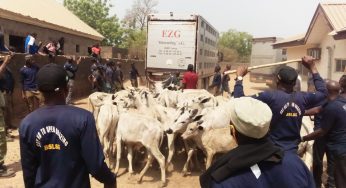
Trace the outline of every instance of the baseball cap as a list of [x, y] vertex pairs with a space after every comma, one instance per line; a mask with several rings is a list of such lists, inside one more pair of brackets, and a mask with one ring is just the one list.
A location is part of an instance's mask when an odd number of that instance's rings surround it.
[[288, 66], [283, 66], [283, 67], [279, 69], [277, 76], [278, 80], [282, 82], [287, 84], [294, 85], [297, 79], [298, 75], [297, 71], [293, 68]]
[[45, 65], [38, 71], [37, 78], [38, 87], [40, 91], [45, 92], [51, 92], [58, 91], [62, 88], [66, 88], [68, 80], [68, 76], [66, 72], [62, 66], [52, 63], [49, 64]]
[[264, 137], [268, 132], [272, 116], [272, 112], [268, 105], [258, 100], [251, 97], [243, 97], [239, 98], [231, 99], [230, 103], [230, 114], [231, 120], [236, 130], [242, 134], [249, 137], [258, 139]]

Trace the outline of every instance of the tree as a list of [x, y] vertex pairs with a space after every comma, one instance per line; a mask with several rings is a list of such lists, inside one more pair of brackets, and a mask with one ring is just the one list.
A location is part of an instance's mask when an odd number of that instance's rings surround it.
[[[252, 44], [252, 35], [249, 34], [245, 32], [239, 32], [235, 30], [231, 29], [226, 32], [221, 34], [221, 36], [219, 40], [219, 48], [222, 49], [232, 49], [236, 51], [239, 57], [240, 58], [244, 60], [249, 60], [251, 54]], [[224, 54], [225, 56], [228, 54]]]
[[134, 29], [138, 29], [143, 30], [146, 26], [147, 16], [152, 13], [154, 13], [156, 12], [154, 8], [158, 5], [158, 1], [154, 0], [136, 0], [132, 6], [132, 8], [128, 10], [127, 11], [125, 16], [123, 20], [123, 24], [124, 23], [126, 27]]
[[129, 29], [127, 33], [123, 47], [128, 49], [128, 51], [130, 58], [136, 58], [143, 59], [145, 58], [146, 40], [146, 30], [138, 30]]
[[64, 6], [68, 8], [71, 11], [83, 21], [96, 30], [106, 38], [102, 42], [103, 45], [118, 45], [122, 43], [123, 31], [121, 28], [117, 18], [115, 15], [111, 16], [109, 15], [109, 11], [112, 6], [107, 0], [64, 0]]

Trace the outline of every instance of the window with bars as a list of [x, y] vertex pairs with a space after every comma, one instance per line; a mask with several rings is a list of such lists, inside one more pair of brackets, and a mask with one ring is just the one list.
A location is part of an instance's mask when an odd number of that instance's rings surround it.
[[307, 53], [308, 55], [313, 57], [314, 58], [318, 60], [321, 58], [321, 48], [309, 48], [308, 50], [307, 48]]

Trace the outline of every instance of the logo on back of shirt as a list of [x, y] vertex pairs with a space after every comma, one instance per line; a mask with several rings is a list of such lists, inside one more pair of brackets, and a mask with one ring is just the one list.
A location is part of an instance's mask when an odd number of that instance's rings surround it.
[[[283, 115], [285, 111], [286, 112], [285, 116], [288, 117], [296, 117], [301, 116], [302, 112], [301, 114], [301, 110], [300, 108], [296, 103], [292, 102], [288, 102], [281, 108], [280, 113], [282, 115]], [[294, 110], [291, 111], [287, 111], [287, 110], [289, 107]]]
[[[47, 126], [42, 128], [36, 133], [36, 137], [35, 142], [37, 147], [42, 148], [41, 139], [49, 134], [55, 134], [63, 144], [65, 147], [68, 145], [68, 142], [65, 137], [61, 132], [59, 129], [54, 126], [50, 125]], [[48, 143], [43, 146], [43, 148], [45, 151], [50, 150], [60, 150], [61, 148], [60, 144], [56, 143]]]

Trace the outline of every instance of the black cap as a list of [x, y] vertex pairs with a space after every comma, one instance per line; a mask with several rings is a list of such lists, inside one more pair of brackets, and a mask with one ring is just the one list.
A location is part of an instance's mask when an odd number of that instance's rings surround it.
[[282, 66], [278, 72], [278, 73], [277, 77], [279, 81], [285, 83], [285, 84], [294, 85], [296, 82], [298, 75], [297, 71], [293, 68], [288, 66], [284, 66], [283, 67]]
[[45, 92], [49, 92], [58, 91], [62, 88], [67, 88], [68, 76], [66, 72], [62, 66], [52, 63], [45, 65], [38, 71], [37, 78], [38, 87], [40, 91]]

